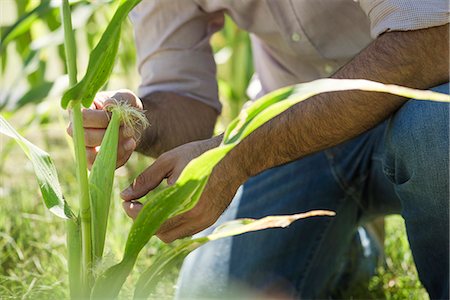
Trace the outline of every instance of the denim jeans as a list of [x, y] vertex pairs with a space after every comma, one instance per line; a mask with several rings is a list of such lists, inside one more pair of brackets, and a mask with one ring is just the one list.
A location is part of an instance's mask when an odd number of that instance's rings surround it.
[[[316, 209], [328, 209], [336, 212], [336, 217], [316, 217], [298, 221], [284, 229], [270, 229], [212, 242], [191, 253], [185, 261], [181, 272], [177, 298], [226, 297], [251, 288], [254, 292], [262, 294], [267, 292], [293, 298], [322, 298], [330, 296], [342, 273], [342, 266], [348, 259], [349, 248], [359, 225], [377, 216], [401, 214], [405, 221], [409, 241], [420, 278], [431, 298], [449, 298], [449, 113], [448, 104], [409, 100], [387, 120], [376, 127], [351, 140], [337, 146], [279, 167], [270, 169], [248, 180], [238, 191], [229, 208], [215, 224], [220, 224], [229, 219], [248, 217], [259, 218], [269, 215], [291, 214]], [[448, 94], [449, 85], [445, 84], [433, 89]], [[213, 227], [200, 234], [208, 234]]]

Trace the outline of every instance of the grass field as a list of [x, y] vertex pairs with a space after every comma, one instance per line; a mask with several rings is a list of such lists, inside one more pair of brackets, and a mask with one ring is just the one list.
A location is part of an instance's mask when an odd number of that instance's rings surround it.
[[[25, 158], [16, 145], [1, 136], [0, 191], [0, 299], [68, 299], [67, 275], [66, 271], [64, 223], [49, 213], [44, 207], [40, 198], [39, 191], [33, 175], [31, 165]], [[403, 220], [397, 215], [386, 218], [386, 264], [379, 268], [379, 274], [372, 279], [368, 286], [350, 292], [348, 298], [371, 299], [424, 299], [429, 298], [418, 279], [406, 237]], [[51, 115], [51, 121], [44, 125], [29, 126], [24, 134], [37, 144], [48, 150], [54, 159], [64, 188], [65, 196], [71, 204], [75, 196], [75, 177], [71, 152], [67, 146], [64, 120]], [[119, 259], [131, 222], [121, 209], [118, 193], [130, 180], [151, 162], [148, 158], [135, 154], [129, 165], [118, 170], [115, 193], [106, 247], [107, 251], [107, 261], [111, 264]], [[139, 265], [134, 275], [151, 263], [152, 256], [163, 245], [155, 237], [142, 253]], [[173, 294], [176, 275], [171, 276], [160, 287], [154, 299], [169, 298]], [[121, 299], [128, 299], [131, 294], [131, 281], [121, 295]], [[18, 117], [12, 118], [17, 125], [24, 121]], [[34, 108], [30, 108], [29, 114], [33, 113]], [[60, 109], [55, 106], [56, 113]], [[130, 281], [136, 280], [133, 276]]]

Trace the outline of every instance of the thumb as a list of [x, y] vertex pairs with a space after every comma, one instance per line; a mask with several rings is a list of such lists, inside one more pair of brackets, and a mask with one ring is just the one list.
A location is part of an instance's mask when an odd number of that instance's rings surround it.
[[133, 182], [130, 186], [121, 192], [121, 198], [126, 201], [135, 200], [142, 197], [159, 185], [162, 181], [170, 173], [172, 168], [165, 164], [160, 163], [157, 159], [153, 164], [141, 173]]

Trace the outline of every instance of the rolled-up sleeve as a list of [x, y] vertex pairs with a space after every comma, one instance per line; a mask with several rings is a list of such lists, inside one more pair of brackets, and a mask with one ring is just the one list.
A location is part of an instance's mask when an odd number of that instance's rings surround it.
[[178, 93], [200, 101], [211, 106], [220, 112], [221, 105], [218, 99], [218, 91], [216, 79], [216, 67], [213, 54], [209, 42], [211, 35], [223, 26], [223, 13], [205, 13], [191, 0], [147, 0], [142, 2], [129, 14], [134, 27], [139, 72], [142, 79], [138, 94], [142, 97], [154, 92], [168, 91]]
[[449, 4], [448, 0], [360, 0], [360, 5], [369, 18], [371, 26], [371, 35], [374, 38], [385, 32], [394, 31], [404, 31], [422, 29], [442, 25], [449, 22]]

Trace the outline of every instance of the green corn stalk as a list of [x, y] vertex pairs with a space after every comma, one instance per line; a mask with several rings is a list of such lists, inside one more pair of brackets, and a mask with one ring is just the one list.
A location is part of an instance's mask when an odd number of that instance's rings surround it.
[[[80, 289], [82, 297], [86, 295], [85, 292], [89, 291], [92, 284], [92, 278], [93, 256], [92, 249], [90, 200], [86, 158], [84, 138], [84, 131], [81, 110], [81, 105], [79, 101], [75, 101], [72, 106], [72, 117], [75, 157], [77, 172], [77, 180], [79, 185], [80, 195], [80, 211], [81, 233], [81, 274], [69, 274], [70, 278], [76, 276], [78, 279], [69, 279], [78, 282], [79, 275], [81, 284]], [[69, 76], [69, 85], [73, 86], [77, 83], [76, 54], [76, 47], [68, 0], [63, 0], [61, 4], [61, 15], [64, 31], [67, 68]], [[79, 239], [69, 235], [68, 238], [68, 244], [74, 243]], [[70, 234], [74, 234], [75, 229], [69, 231]], [[68, 248], [70, 250], [79, 248]], [[70, 259], [73, 254], [69, 254]], [[69, 263], [74, 265], [74, 261]]]

